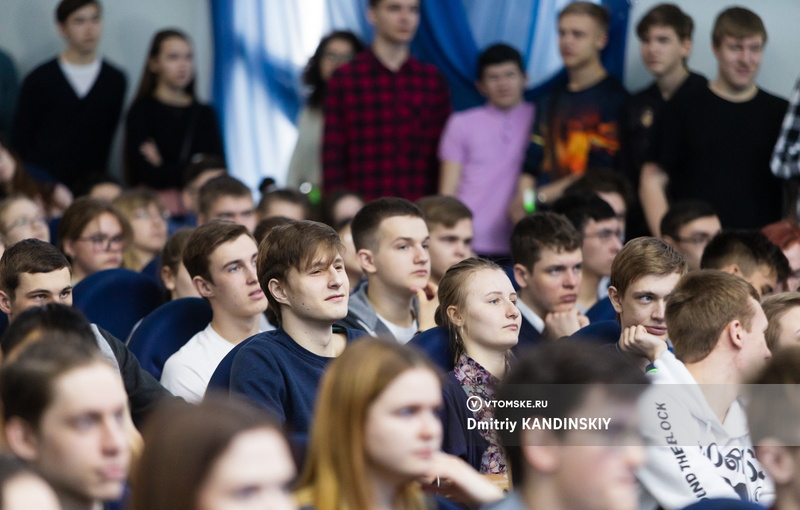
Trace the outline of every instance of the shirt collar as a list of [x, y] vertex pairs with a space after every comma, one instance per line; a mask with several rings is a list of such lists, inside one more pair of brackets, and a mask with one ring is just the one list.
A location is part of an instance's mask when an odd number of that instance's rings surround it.
[[540, 317], [529, 307], [519, 298], [517, 301], [517, 306], [519, 310], [523, 317], [540, 333], [542, 333], [545, 327], [545, 321]]

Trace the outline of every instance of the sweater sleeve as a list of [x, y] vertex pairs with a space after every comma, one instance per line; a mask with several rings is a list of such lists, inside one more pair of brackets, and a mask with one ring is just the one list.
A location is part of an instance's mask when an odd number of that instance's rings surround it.
[[28, 158], [34, 149], [35, 141], [40, 124], [43, 112], [42, 96], [40, 75], [43, 71], [39, 68], [27, 76], [23, 82], [19, 92], [16, 110], [13, 118], [12, 137], [12, 145], [21, 155], [24, 159]]
[[145, 105], [140, 101], [134, 101], [128, 112], [125, 123], [125, 135], [124, 152], [126, 172], [126, 179], [129, 185], [133, 186], [147, 181], [149, 175], [154, 173], [159, 169], [152, 165], [144, 158], [140, 152], [140, 147], [151, 135], [148, 131], [146, 109]]

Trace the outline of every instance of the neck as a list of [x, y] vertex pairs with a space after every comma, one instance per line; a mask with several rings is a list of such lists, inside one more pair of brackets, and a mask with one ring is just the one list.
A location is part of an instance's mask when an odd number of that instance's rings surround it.
[[546, 479], [547, 475], [541, 474], [528, 473], [529, 478], [536, 478], [525, 484], [518, 490], [525, 509], [567, 510], [563, 503], [563, 499], [559, 497], [557, 485], [554, 481]]
[[409, 291], [400, 294], [394, 289], [388, 288], [376, 278], [372, 278], [369, 282], [367, 290], [367, 299], [379, 315], [394, 324], [401, 327], [409, 327], [413, 323], [412, 308], [414, 294]]
[[745, 102], [750, 100], [755, 97], [758, 91], [758, 87], [754, 83], [746, 87], [740, 89], [732, 87], [730, 85], [719, 78], [714, 81], [709, 83], [709, 87], [712, 92], [723, 99], [733, 102]]
[[687, 369], [698, 384], [708, 404], [721, 423], [725, 421], [729, 408], [739, 395], [740, 390], [738, 377], [736, 377], [730, 361], [723, 363], [717, 362], [712, 353], [700, 362], [685, 365]]
[[72, 274], [71, 283], [74, 286], [82, 280], [88, 275], [77, 265], [73, 265], [73, 270]]
[[96, 60], [96, 52], [94, 51], [86, 53], [76, 51], [75, 49], [68, 47], [61, 55], [62, 59], [71, 64], [78, 65], [86, 65], [90, 64]]
[[394, 501], [398, 491], [399, 483], [390, 481], [379, 472], [373, 469], [368, 470], [367, 478], [372, 490], [373, 500], [373, 505], [370, 507], [379, 510], [392, 510]]
[[260, 313], [249, 317], [238, 317], [227, 314], [214, 309], [212, 304], [213, 315], [211, 326], [220, 336], [230, 343], [235, 345], [259, 332], [259, 325]]
[[301, 319], [285, 307], [281, 311], [281, 327], [292, 339], [296, 343], [313, 354], [324, 357], [335, 357], [340, 354], [343, 346], [336, 342], [332, 330], [332, 323], [329, 321], [312, 321], [305, 319]]
[[99, 503], [74, 494], [57, 491], [57, 494], [62, 510], [92, 510], [98, 508], [100, 508]]
[[379, 61], [389, 69], [396, 72], [403, 65], [410, 55], [408, 44], [390, 42], [380, 37], [376, 36], [371, 48]]
[[656, 79], [657, 86], [664, 100], [669, 100], [689, 76], [689, 72], [687, 68], [682, 65], [672, 71], [661, 76]]
[[506, 368], [506, 351], [500, 351], [487, 348], [474, 342], [467, 338], [463, 338], [466, 349], [467, 355], [477, 362], [493, 376], [499, 380], [504, 379]]
[[159, 82], [154, 90], [153, 94], [155, 98], [164, 103], [175, 106], [186, 106], [192, 103], [192, 96], [182, 89], [177, 89], [170, 87], [162, 82]]
[[541, 308], [535, 304], [533, 299], [527, 294], [527, 289], [520, 289], [519, 299], [538, 316], [543, 319], [547, 316], [547, 311]]
[[598, 287], [601, 279], [601, 275], [588, 271], [584, 268], [582, 275], [581, 284], [578, 291], [578, 304], [586, 310], [587, 310], [598, 301]]
[[571, 91], [580, 91], [588, 88], [598, 83], [606, 77], [607, 73], [600, 62], [599, 57], [579, 67], [568, 69], [568, 89]]
[[794, 492], [790, 489], [782, 487], [776, 487], [776, 498], [771, 508], [781, 510], [800, 510], [800, 503], [797, 499]]

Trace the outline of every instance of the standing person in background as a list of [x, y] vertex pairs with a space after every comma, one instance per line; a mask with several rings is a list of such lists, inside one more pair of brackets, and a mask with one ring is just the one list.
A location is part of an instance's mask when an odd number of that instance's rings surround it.
[[102, 29], [101, 6], [97, 0], [61, 0], [55, 12], [59, 32], [66, 42], [66, 49], [58, 57], [39, 66], [26, 77], [21, 88], [12, 131], [12, 143], [29, 166], [45, 172], [45, 176], [63, 183], [72, 189], [83, 179], [90, 175], [106, 174], [110, 149], [121, 114], [126, 88], [126, 79], [122, 72], [97, 55]]
[[510, 254], [509, 239], [514, 225], [507, 213], [507, 204], [513, 198], [534, 115], [534, 106], [523, 101], [526, 76], [521, 56], [517, 50], [505, 44], [495, 44], [484, 50], [478, 58], [477, 88], [488, 100], [485, 105], [452, 114], [442, 134], [439, 155], [442, 162], [439, 187], [440, 194], [457, 196], [474, 214], [474, 248], [477, 253], [495, 260]]
[[344, 189], [355, 192], [368, 201], [384, 196], [396, 196], [413, 201], [435, 192], [438, 166], [436, 151], [442, 129], [451, 109], [446, 81], [435, 67], [419, 62], [411, 56], [409, 46], [416, 33], [420, 21], [419, 0], [369, 0], [368, 18], [375, 30], [375, 37], [371, 47], [357, 55], [352, 62], [341, 67], [329, 81], [325, 109], [325, 124], [323, 142], [323, 184], [325, 193]]
[[159, 31], [154, 37], [150, 47], [138, 91], [126, 118], [125, 153], [125, 164], [129, 185], [141, 185], [157, 190], [170, 212], [181, 212], [179, 194], [182, 173], [194, 154], [210, 154], [222, 156], [224, 152], [222, 138], [214, 111], [210, 106], [198, 102], [195, 92], [195, 73], [192, 47], [187, 35], [175, 29]]
[[302, 76], [303, 82], [311, 91], [306, 104], [301, 111], [297, 122], [298, 138], [289, 166], [287, 177], [287, 187], [297, 189], [306, 194], [322, 186], [322, 141], [324, 121], [323, 105], [325, 100], [328, 80], [339, 67], [351, 61], [356, 54], [362, 51], [363, 45], [356, 35], [349, 31], [334, 31], [323, 38], [308, 63]]

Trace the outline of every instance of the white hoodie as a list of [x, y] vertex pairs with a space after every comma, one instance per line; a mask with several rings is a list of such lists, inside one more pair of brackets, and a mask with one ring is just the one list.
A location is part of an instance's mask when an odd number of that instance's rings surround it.
[[648, 374], [653, 385], [640, 401], [641, 427], [647, 451], [646, 463], [637, 473], [641, 488], [640, 510], [650, 510], [660, 506], [666, 510], [679, 509], [706, 498], [735, 498], [767, 506], [774, 498], [774, 489], [757, 460], [748, 432], [745, 413], [741, 402], [737, 399], [730, 407], [722, 424], [710, 407], [700, 387], [686, 367], [668, 350], [655, 363], [658, 372]]

